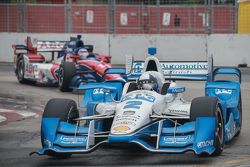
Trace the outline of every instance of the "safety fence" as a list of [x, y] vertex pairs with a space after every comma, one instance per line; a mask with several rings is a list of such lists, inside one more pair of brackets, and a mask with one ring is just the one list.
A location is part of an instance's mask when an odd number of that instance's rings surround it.
[[41, 33], [103, 33], [124, 34], [128, 33], [133, 34], [167, 34], [190, 33], [204, 33], [208, 34], [213, 33], [237, 33], [238, 25], [238, 5], [233, 1], [225, 3], [229, 1], [221, 2], [218, 0], [195, 0], [191, 1], [165, 0], [150, 0], [146, 1], [132, 0], [128, 0], [124, 1], [120, 0], [108, 0], [104, 1], [98, 0], [89, 1], [86, 4], [84, 0], [79, 4], [75, 1], [67, 0], [66, 3], [52, 4], [43, 4], [25, 3], [22, 1], [18, 1], [15, 3], [0, 3], [0, 32], [18, 32]]

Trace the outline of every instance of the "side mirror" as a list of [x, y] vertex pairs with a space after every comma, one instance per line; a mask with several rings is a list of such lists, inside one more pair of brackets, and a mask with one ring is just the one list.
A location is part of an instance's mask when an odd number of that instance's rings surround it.
[[133, 63], [134, 59], [133, 61], [133, 56], [131, 55], [126, 55], [126, 74], [130, 74], [132, 71]]

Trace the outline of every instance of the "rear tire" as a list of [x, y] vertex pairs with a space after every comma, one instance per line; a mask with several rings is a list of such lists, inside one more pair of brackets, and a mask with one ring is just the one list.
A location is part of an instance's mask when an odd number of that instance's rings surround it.
[[241, 93], [239, 95], [239, 102], [237, 107], [239, 111], [240, 116], [239, 114], [240, 118], [239, 119], [239, 129], [237, 133], [235, 135], [236, 137], [239, 136], [240, 132], [241, 132], [242, 122], [242, 106]]
[[17, 63], [16, 72], [17, 78], [20, 83], [28, 83], [28, 79], [27, 81], [24, 77], [25, 70], [25, 66], [24, 59], [22, 55], [20, 55], [17, 59]]
[[74, 63], [72, 62], [63, 62], [60, 67], [59, 71], [59, 75], [58, 82], [59, 88], [62, 92], [73, 91], [71, 90], [73, 89], [69, 88], [71, 80], [76, 71], [76, 68]]
[[217, 156], [221, 154], [223, 150], [225, 142], [224, 137], [224, 123], [222, 113], [218, 102], [216, 97], [212, 97], [207, 96], [203, 97], [199, 97], [192, 100], [190, 112], [190, 119], [191, 121], [195, 121], [197, 117], [216, 117], [216, 127], [215, 138], [215, 142], [214, 147], [215, 145], [215, 150], [212, 155]]
[[[79, 112], [77, 108], [76, 102], [70, 99], [62, 99], [56, 98], [54, 99], [50, 99], [47, 103], [43, 114], [43, 118], [52, 118], [59, 117], [61, 121], [66, 121], [73, 124], [76, 124], [76, 122], [74, 119], [79, 117]], [[46, 152], [46, 155], [62, 159], [66, 158], [70, 158], [72, 154], [68, 153], [58, 153], [50, 151]]]

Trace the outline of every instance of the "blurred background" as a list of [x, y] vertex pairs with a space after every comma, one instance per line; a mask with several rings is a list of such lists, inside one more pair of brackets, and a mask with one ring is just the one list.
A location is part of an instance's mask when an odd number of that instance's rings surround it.
[[132, 54], [139, 59], [145, 59], [147, 48], [153, 46], [158, 48], [158, 54], [160, 59], [168, 60], [185, 59], [183, 60], [204, 59], [209, 55], [214, 55], [216, 64], [226, 66], [236, 66], [250, 63], [250, 1], [248, 0], [141, 0], [0, 0], [0, 61], [7, 62], [12, 61], [12, 50], [5, 50], [15, 43], [24, 43], [25, 37], [29, 35], [36, 38], [46, 40], [68, 40], [71, 35], [82, 34], [85, 41], [95, 45], [95, 51], [113, 56], [112, 62], [116, 64], [124, 64], [124, 54]]

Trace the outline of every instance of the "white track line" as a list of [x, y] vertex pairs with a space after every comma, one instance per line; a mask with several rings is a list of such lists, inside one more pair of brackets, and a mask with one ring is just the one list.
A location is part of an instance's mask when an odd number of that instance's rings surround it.
[[0, 123], [6, 121], [7, 119], [7, 118], [0, 115]]

